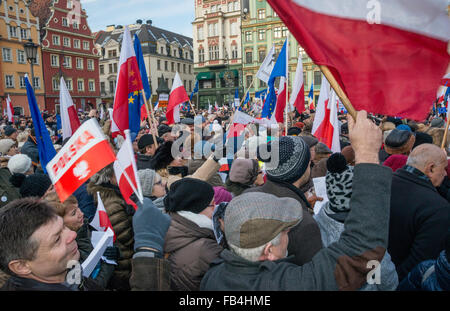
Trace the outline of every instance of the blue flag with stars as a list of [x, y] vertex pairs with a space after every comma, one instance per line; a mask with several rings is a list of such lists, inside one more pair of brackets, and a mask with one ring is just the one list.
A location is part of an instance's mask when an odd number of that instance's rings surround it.
[[197, 79], [193, 90], [193, 91], [190, 95], [190, 100], [192, 103], [192, 99], [195, 93], [196, 94], [198, 92], [199, 88], [199, 82]]

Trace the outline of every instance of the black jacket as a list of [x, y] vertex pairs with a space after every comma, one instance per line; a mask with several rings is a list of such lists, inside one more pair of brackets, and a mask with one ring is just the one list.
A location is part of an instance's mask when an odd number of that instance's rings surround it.
[[149, 156], [138, 153], [137, 156], [137, 168], [138, 170], [149, 169], [153, 169], [153, 167], [152, 156]]
[[450, 204], [443, 198], [439, 194], [431, 182], [423, 179], [414, 174], [409, 172], [403, 168], [398, 170], [393, 175], [391, 194], [391, 203], [389, 237], [388, 251], [396, 267], [400, 282], [417, 264], [425, 260], [436, 259], [439, 255], [440, 251], [444, 249], [444, 237], [450, 225]]
[[58, 283], [52, 284], [40, 282], [32, 279], [18, 277], [16, 276], [11, 276], [5, 284], [0, 290], [3, 291], [103, 291], [104, 289], [100, 286], [93, 280], [88, 278], [83, 278], [81, 284], [77, 286], [70, 287], [63, 284]]

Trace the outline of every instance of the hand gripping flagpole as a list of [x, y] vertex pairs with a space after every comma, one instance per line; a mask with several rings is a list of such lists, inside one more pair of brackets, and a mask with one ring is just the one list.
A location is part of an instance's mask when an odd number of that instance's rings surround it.
[[336, 80], [327, 66], [323, 65], [319, 65], [319, 67], [322, 72], [326, 78], [329, 82], [331, 86], [336, 93], [348, 112], [353, 118], [356, 122], [356, 118], [357, 112], [353, 106], [345, 93], [337, 82]]

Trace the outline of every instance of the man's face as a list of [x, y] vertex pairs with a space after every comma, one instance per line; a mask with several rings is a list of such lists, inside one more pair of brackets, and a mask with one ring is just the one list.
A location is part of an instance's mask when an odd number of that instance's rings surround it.
[[278, 260], [286, 257], [287, 255], [288, 242], [289, 242], [288, 234], [289, 230], [286, 230], [281, 232], [281, 237], [280, 242], [278, 245], [272, 246], [272, 254], [273, 258], [270, 259], [272, 260]]
[[448, 162], [445, 157], [439, 162], [434, 164], [426, 174], [432, 182], [433, 186], [437, 187], [441, 185], [444, 179], [447, 174], [447, 168]]
[[19, 131], [16, 131], [10, 135], [9, 138], [14, 139], [12, 140], [17, 140], [18, 132]]
[[69, 229], [64, 225], [63, 218], [57, 216], [54, 220], [42, 226], [34, 232], [31, 238], [35, 240], [40, 245], [33, 260], [27, 262], [31, 271], [32, 278], [46, 282], [64, 281], [68, 266], [68, 262], [72, 260], [79, 260], [80, 255], [77, 244], [75, 240], [76, 236], [77, 236], [75, 232]]

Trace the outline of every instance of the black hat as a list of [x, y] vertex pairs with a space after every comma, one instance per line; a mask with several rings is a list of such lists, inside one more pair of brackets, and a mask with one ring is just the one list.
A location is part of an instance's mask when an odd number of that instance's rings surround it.
[[154, 142], [153, 135], [149, 134], [145, 134], [139, 139], [138, 144], [138, 148], [139, 150], [143, 149], [147, 146], [154, 144]]
[[416, 132], [415, 135], [415, 142], [413, 148], [413, 149], [418, 146], [422, 144], [428, 143], [429, 144], [433, 144], [433, 140], [432, 136], [426, 133], [420, 132]]
[[163, 122], [167, 121], [167, 118], [163, 116], [159, 117], [159, 123], [161, 124]]
[[175, 182], [171, 185], [170, 190], [164, 199], [165, 208], [167, 212], [188, 211], [198, 214], [207, 208], [210, 204], [214, 197], [214, 190], [212, 186], [206, 182], [198, 179], [186, 177]]
[[174, 159], [172, 155], [171, 150], [173, 143], [172, 141], [168, 141], [163, 143], [159, 146], [151, 160], [151, 165], [153, 169], [157, 171], [157, 170], [165, 168], [171, 163]]
[[16, 132], [18, 132], [16, 131], [18, 130], [13, 127], [9, 125], [4, 127], [4, 132], [5, 136], [9, 136]]
[[45, 174], [36, 173], [28, 176], [21, 174], [13, 174], [10, 179], [10, 181], [14, 186], [19, 187], [19, 191], [22, 197], [41, 197], [45, 194], [52, 184], [50, 178]]
[[287, 135], [290, 136], [297, 136], [303, 131], [300, 128], [296, 127], [292, 127], [288, 129]]
[[415, 142], [415, 137], [413, 133], [409, 131], [403, 130], [395, 129], [386, 137], [385, 144], [385, 149], [388, 154], [400, 154], [407, 153], [412, 150], [413, 146]]
[[158, 136], [160, 136], [160, 137], [165, 134], [168, 133], [169, 133], [173, 130], [172, 129], [171, 127], [164, 124], [163, 124], [158, 127]]

